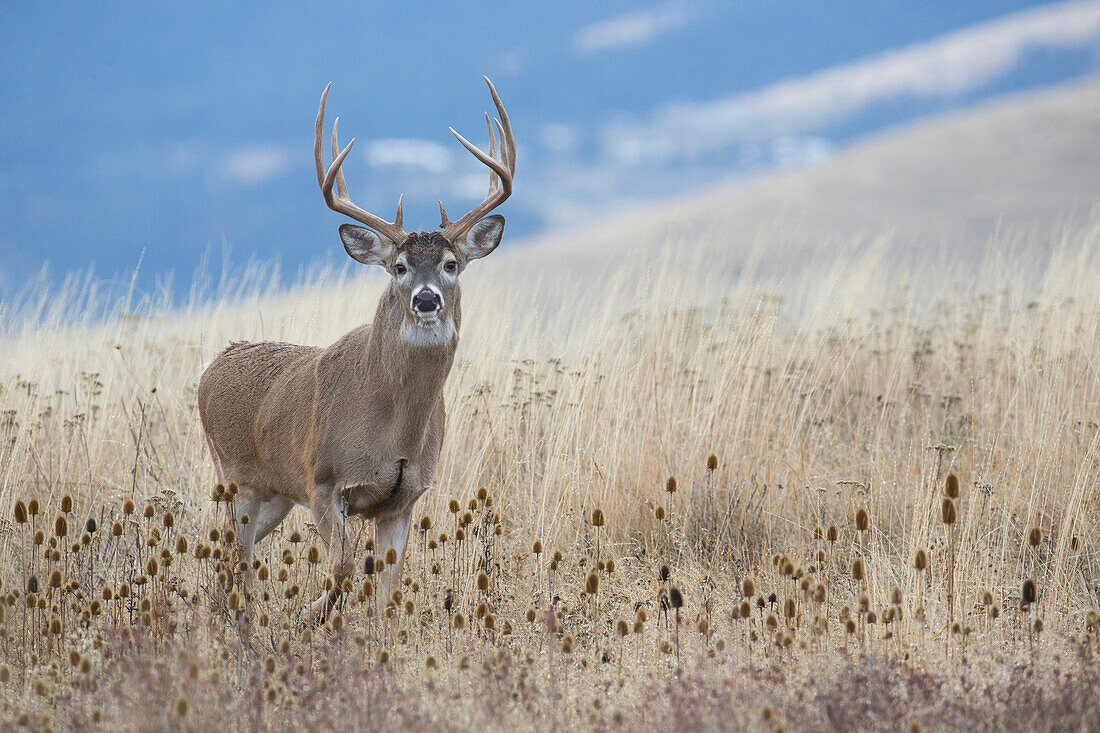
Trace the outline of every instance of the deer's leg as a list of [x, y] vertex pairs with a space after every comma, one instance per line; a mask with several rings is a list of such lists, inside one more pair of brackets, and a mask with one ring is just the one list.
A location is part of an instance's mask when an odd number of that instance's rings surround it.
[[310, 612], [315, 619], [323, 619], [333, 604], [340, 591], [343, 580], [352, 577], [354, 572], [354, 542], [348, 530], [346, 505], [342, 497], [331, 487], [317, 486], [310, 503], [315, 525], [334, 561], [335, 593], [325, 593], [309, 605]]
[[253, 525], [253, 543], [258, 543], [271, 533], [285, 518], [293, 507], [295, 502], [282, 496], [270, 496], [260, 504], [256, 517], [251, 517], [250, 526]]
[[[232, 506], [233, 512], [235, 518], [240, 547], [240, 559], [250, 567], [252, 562], [256, 531], [256, 521], [263, 501], [251, 495], [246, 497], [243, 493], [238, 495]], [[233, 568], [234, 572], [238, 572], [239, 568]], [[243, 522], [247, 516], [247, 523]]]
[[375, 551], [379, 556], [384, 558], [391, 547], [395, 550], [397, 555], [397, 563], [393, 565], [387, 565], [380, 578], [380, 592], [379, 596], [383, 604], [387, 603], [392, 590], [398, 586], [403, 576], [403, 566], [406, 546], [411, 524], [411, 509], [395, 515], [376, 518], [375, 545]]

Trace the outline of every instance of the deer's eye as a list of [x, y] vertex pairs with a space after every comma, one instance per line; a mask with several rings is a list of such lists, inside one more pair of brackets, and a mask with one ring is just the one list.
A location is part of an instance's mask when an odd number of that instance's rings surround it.
[[444, 263], [444, 270], [448, 273], [452, 273], [456, 272], [457, 268], [457, 262], [453, 260]]
[[407, 269], [405, 265], [400, 263], [395, 265], [394, 270], [397, 275], [403, 275], [406, 273]]

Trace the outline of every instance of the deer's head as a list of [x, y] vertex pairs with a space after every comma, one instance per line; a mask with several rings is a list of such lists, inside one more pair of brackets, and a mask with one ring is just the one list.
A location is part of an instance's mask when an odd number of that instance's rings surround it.
[[488, 155], [450, 128], [462, 145], [490, 169], [489, 190], [484, 201], [455, 222], [450, 221], [440, 201], [441, 224], [439, 230], [406, 234], [402, 226], [402, 199], [398, 203], [395, 221], [388, 222], [358, 207], [349, 198], [341, 166], [354, 144], [354, 139], [341, 150], [337, 138], [338, 119], [334, 122], [331, 139], [333, 162], [325, 167], [323, 137], [325, 103], [331, 83], [322, 95], [315, 126], [315, 159], [318, 181], [328, 207], [367, 225], [342, 224], [340, 236], [348, 255], [360, 263], [385, 267], [393, 279], [392, 285], [404, 307], [407, 330], [414, 340], [433, 341], [427, 334], [435, 333], [441, 336], [454, 331], [449, 327], [459, 296], [458, 278], [469, 262], [490, 254], [501, 242], [505, 221], [501, 215], [487, 215], [510, 196], [515, 165], [515, 143], [508, 116], [492, 83], [485, 77], [500, 119], [486, 118], [490, 142]]

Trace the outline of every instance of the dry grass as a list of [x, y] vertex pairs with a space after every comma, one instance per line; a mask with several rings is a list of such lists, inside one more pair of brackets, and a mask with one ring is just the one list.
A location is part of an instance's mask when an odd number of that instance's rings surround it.
[[[403, 595], [391, 610], [356, 578], [339, 614], [311, 633], [297, 625], [296, 609], [326, 583], [324, 567], [307, 559], [317, 537], [300, 510], [257, 549], [264, 563], [245, 594], [224, 557], [233, 547], [225, 504], [210, 501], [213, 477], [193, 400], [200, 369], [230, 337], [325, 343], [369, 317], [382, 280], [319, 271], [291, 294], [270, 287], [263, 272], [176, 310], [157, 303], [115, 305], [77, 285], [7, 310], [0, 363], [0, 593], [3, 597], [0, 718], [29, 725], [239, 729], [345, 725], [461, 728], [646, 727], [842, 729], [966, 728], [984, 720], [1008, 729], [1100, 727], [1095, 622], [1100, 576], [1100, 401], [1097, 230], [1046, 240], [994, 242], [979, 265], [926, 256], [904, 260], [886, 246], [850, 246], [797, 263], [771, 245], [753, 248], [744, 268], [713, 264], [724, 243], [675, 242], [662, 262], [556, 263], [537, 253], [502, 256], [467, 275], [463, 347], [448, 386], [449, 424], [438, 487], [418, 508], [433, 527], [413, 534]], [[944, 524], [946, 477], [961, 478], [952, 524]], [[35, 499], [40, 511], [19, 523], [15, 506]], [[1021, 593], [1030, 578], [1038, 598], [1022, 609]], [[931, 558], [926, 570], [913, 567], [919, 549]]]

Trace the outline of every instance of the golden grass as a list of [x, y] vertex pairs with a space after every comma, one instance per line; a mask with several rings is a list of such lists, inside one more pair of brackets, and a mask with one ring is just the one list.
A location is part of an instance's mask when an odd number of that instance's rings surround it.
[[[231, 338], [326, 343], [370, 317], [383, 280], [320, 270], [291, 292], [279, 291], [262, 270], [178, 309], [159, 303], [113, 305], [78, 285], [7, 308], [0, 366], [0, 591], [6, 601], [0, 643], [0, 717], [70, 726], [279, 728], [340, 723], [488, 728], [627, 725], [794, 728], [962, 725], [980, 716], [1000, 716], [1007, 727], [1047, 726], [1100, 716], [1088, 686], [1100, 677], [1086, 623], [1098, 605], [1100, 354], [1099, 233], [1094, 229], [1044, 239], [993, 241], [983, 257], [903, 255], [882, 242], [854, 243], [801, 259], [766, 241], [748, 246], [735, 262], [721, 238], [672, 242], [657, 259], [518, 253], [477, 264], [467, 276], [463, 344], [447, 389], [449, 421], [437, 489], [417, 507], [432, 529], [413, 533], [402, 598], [392, 605], [364, 593], [364, 574], [325, 627], [308, 632], [297, 623], [296, 609], [326, 583], [324, 565], [308, 561], [316, 535], [300, 510], [257, 549], [265, 565], [245, 588], [219, 556], [233, 552], [225, 505], [209, 500], [214, 480], [194, 404], [202, 366]], [[953, 524], [943, 524], [945, 480], [951, 472], [961, 479]], [[14, 507], [33, 498], [41, 511], [18, 524]], [[1020, 609], [1026, 579], [1033, 579], [1038, 599]], [[912, 567], [919, 549], [931, 558], [926, 571]]]

